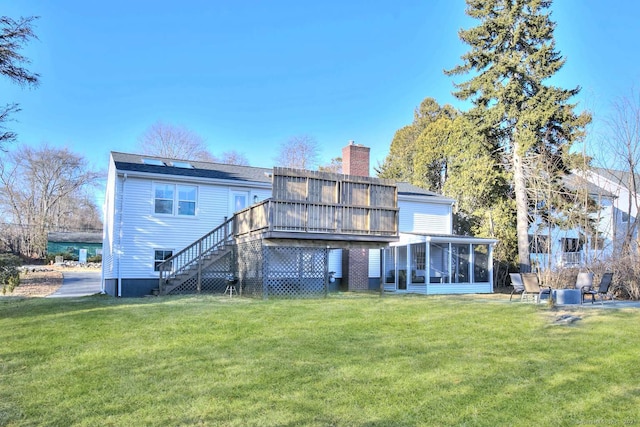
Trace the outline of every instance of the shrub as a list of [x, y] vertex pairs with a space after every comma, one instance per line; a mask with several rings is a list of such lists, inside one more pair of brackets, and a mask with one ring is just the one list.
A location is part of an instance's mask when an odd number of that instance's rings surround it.
[[596, 275], [594, 282], [596, 287], [603, 273], [611, 271], [614, 275], [610, 290], [616, 295], [616, 298], [638, 300], [640, 299], [640, 261], [636, 254], [629, 255], [612, 258], [593, 264], [592, 270]]
[[563, 268], [551, 271], [547, 270], [540, 274], [540, 279], [543, 284], [550, 286], [555, 289], [566, 289], [575, 287], [576, 280], [579, 272], [586, 270], [585, 268], [569, 267]]
[[19, 272], [18, 268], [21, 264], [21, 261], [19, 257], [12, 254], [0, 254], [0, 285], [2, 294], [11, 293], [19, 284]]
[[46, 258], [46, 262], [49, 263], [55, 262], [55, 258], [58, 256], [62, 256], [64, 261], [78, 261], [78, 255], [72, 254], [74, 253], [64, 252], [57, 252], [59, 253], [55, 253], [47, 254]]

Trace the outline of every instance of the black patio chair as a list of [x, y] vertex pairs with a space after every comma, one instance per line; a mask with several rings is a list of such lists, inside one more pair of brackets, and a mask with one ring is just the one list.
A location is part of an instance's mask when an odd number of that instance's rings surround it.
[[610, 286], [612, 281], [613, 273], [604, 273], [602, 277], [599, 285], [597, 290], [593, 289], [583, 293], [583, 301], [584, 299], [584, 295], [590, 295], [592, 304], [593, 304], [596, 296], [599, 296], [601, 304], [603, 304], [604, 297], [606, 296], [610, 297], [612, 302], [614, 301], [614, 296], [612, 292], [610, 292]]

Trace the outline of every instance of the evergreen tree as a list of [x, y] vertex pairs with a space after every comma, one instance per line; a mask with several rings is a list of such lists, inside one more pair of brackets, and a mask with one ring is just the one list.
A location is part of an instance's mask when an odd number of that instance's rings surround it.
[[[29, 59], [20, 53], [21, 50], [31, 39], [38, 39], [33, 31], [33, 22], [37, 17], [20, 18], [17, 21], [7, 16], [0, 16], [0, 75], [22, 86], [37, 86], [39, 79], [39, 74], [31, 72], [23, 66], [30, 63]], [[10, 119], [10, 114], [21, 111], [17, 103], [10, 103], [0, 107], [0, 150], [4, 149], [4, 144], [16, 140], [16, 133], [6, 130], [4, 123]]]
[[482, 133], [498, 147], [504, 159], [504, 167], [512, 176], [516, 213], [518, 257], [521, 271], [530, 271], [528, 231], [529, 225], [527, 185], [528, 174], [536, 174], [536, 161], [541, 156], [555, 159], [544, 164], [554, 166], [554, 172], [567, 171], [566, 160], [572, 143], [583, 136], [585, 126], [591, 119], [588, 113], [575, 113], [575, 105], [568, 102], [579, 92], [580, 88], [564, 89], [548, 84], [547, 80], [560, 70], [565, 61], [556, 49], [553, 34], [556, 25], [550, 18], [551, 1], [539, 0], [467, 0], [467, 14], [481, 22], [478, 26], [458, 32], [461, 40], [470, 46], [470, 51], [462, 56], [462, 64], [445, 72], [450, 75], [471, 74], [468, 81], [456, 84], [455, 96], [463, 100], [470, 100], [474, 106], [466, 115]]
[[389, 153], [382, 164], [378, 165], [376, 171], [379, 177], [393, 179], [413, 184], [431, 191], [442, 192], [446, 167], [446, 154], [445, 145], [448, 139], [453, 121], [460, 113], [449, 105], [441, 106], [432, 98], [425, 98], [415, 111], [413, 123], [398, 130], [395, 134], [391, 144]]

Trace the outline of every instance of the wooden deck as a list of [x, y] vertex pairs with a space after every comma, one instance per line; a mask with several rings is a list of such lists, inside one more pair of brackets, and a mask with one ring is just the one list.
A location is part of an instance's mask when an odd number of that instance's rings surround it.
[[263, 239], [288, 239], [325, 242], [342, 242], [341, 247], [347, 247], [355, 243], [362, 245], [372, 244], [379, 245], [398, 240], [398, 222], [397, 189], [393, 181], [367, 177], [360, 177], [338, 174], [280, 168], [275, 167], [273, 197], [236, 213], [234, 234], [237, 239], [251, 239], [259, 237]]

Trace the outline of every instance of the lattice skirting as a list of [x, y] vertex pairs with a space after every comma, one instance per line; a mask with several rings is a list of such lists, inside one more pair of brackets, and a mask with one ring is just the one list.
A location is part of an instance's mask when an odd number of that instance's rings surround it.
[[266, 298], [272, 297], [287, 298], [295, 298], [313, 296], [320, 296], [326, 294], [328, 283], [328, 250], [321, 248], [287, 247], [264, 246], [260, 240], [238, 244], [238, 275], [244, 295]]
[[261, 239], [238, 244], [233, 251], [211, 265], [203, 267], [200, 288], [197, 277], [192, 278], [170, 292], [171, 294], [190, 293], [223, 293], [228, 285], [227, 278], [230, 274], [237, 277], [236, 289], [244, 296], [263, 298], [275, 297], [280, 298], [293, 298], [323, 296], [328, 292], [328, 257], [329, 253], [327, 249], [311, 247], [277, 247], [263, 245]]
[[243, 296], [247, 296], [261, 298], [263, 297], [262, 285], [263, 275], [263, 246], [261, 240], [256, 240], [237, 244], [237, 269], [238, 285]]
[[235, 271], [235, 251], [232, 251], [210, 265], [204, 266], [202, 272], [200, 283], [200, 287], [198, 287], [198, 277], [194, 276], [186, 281], [178, 287], [172, 290], [170, 294], [216, 293], [224, 294], [227, 284], [227, 277]]

